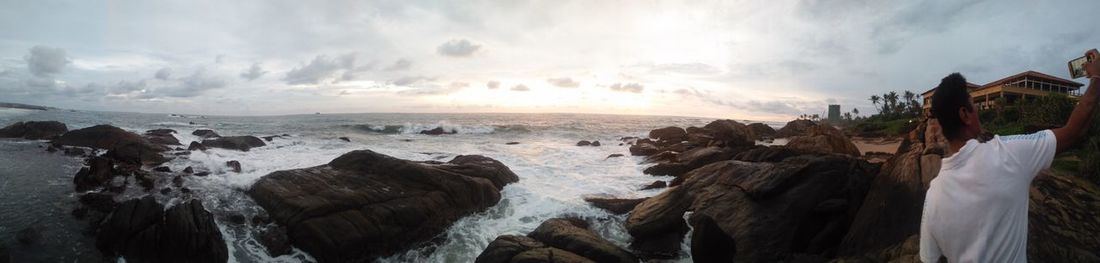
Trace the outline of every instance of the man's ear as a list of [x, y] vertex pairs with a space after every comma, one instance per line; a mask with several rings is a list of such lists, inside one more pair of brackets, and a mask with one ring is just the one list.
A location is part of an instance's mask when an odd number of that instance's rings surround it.
[[971, 111], [965, 107], [959, 107], [958, 110], [958, 115], [962, 123], [968, 126], [970, 126], [974, 125], [971, 121], [970, 114], [976, 114], [976, 112]]

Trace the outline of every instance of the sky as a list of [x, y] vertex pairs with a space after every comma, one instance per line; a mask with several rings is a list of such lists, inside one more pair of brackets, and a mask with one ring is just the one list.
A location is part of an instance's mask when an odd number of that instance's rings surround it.
[[259, 115], [378, 112], [439, 113], [443, 112], [578, 113], [664, 115], [783, 121], [805, 113], [823, 113], [828, 104], [840, 104], [845, 112], [857, 107], [863, 115], [874, 111], [869, 95], [908, 90], [919, 93], [934, 87], [944, 75], [960, 71], [971, 83], [984, 84], [1028, 69], [1067, 78], [1066, 62], [1100, 45], [1100, 26], [1095, 21], [1100, 1], [885, 1], [863, 0], [839, 1], [522, 1], [26, 1], [1, 0], [0, 5], [0, 101], [85, 110], [224, 115]]

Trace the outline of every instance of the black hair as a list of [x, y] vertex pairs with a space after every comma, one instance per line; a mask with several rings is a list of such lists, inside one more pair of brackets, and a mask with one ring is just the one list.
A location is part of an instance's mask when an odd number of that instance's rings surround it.
[[962, 131], [963, 123], [958, 113], [959, 108], [964, 108], [968, 111], [975, 111], [970, 102], [971, 98], [967, 86], [967, 82], [961, 74], [956, 72], [942, 79], [940, 84], [936, 88], [931, 101], [931, 113], [937, 119], [945, 137], [949, 139], [957, 139]]

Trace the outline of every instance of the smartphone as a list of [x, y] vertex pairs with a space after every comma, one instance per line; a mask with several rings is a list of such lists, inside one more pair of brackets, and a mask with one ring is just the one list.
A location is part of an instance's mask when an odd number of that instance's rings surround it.
[[1071, 78], [1075, 79], [1078, 78], [1083, 77], [1087, 74], [1084, 69], [1084, 65], [1088, 60], [1086, 56], [1083, 56], [1076, 59], [1069, 61], [1068, 64], [1069, 70], [1071, 74]]

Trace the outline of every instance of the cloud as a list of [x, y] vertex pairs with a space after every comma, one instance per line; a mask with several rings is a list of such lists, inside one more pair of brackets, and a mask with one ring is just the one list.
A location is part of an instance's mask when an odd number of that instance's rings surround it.
[[29, 54], [24, 57], [30, 72], [36, 76], [41, 77], [48, 77], [61, 72], [64, 68], [64, 67], [72, 62], [67, 56], [65, 50], [58, 48], [54, 48], [43, 46], [34, 46], [29, 50]]
[[291, 85], [312, 84], [321, 84], [322, 82], [335, 81], [335, 75], [344, 71], [350, 71], [355, 69], [355, 53], [350, 53], [334, 58], [330, 58], [325, 55], [318, 55], [309, 63], [288, 71], [283, 79], [286, 83]]
[[500, 87], [500, 82], [498, 81], [493, 80], [488, 82], [487, 83], [486, 85], [488, 89], [496, 89]]
[[628, 83], [624, 84], [620, 83], [616, 83], [608, 87], [614, 91], [624, 92], [641, 93], [645, 87], [643, 85], [636, 83]]
[[141, 80], [139, 81], [120, 81], [114, 85], [108, 88], [107, 92], [111, 94], [125, 94], [133, 92], [145, 90], [147, 85], [146, 80]]
[[178, 84], [154, 90], [146, 97], [157, 97], [162, 96], [184, 98], [198, 96], [209, 90], [220, 89], [227, 86], [227, 82], [223, 79], [209, 74], [202, 70], [198, 70], [191, 75], [180, 79]]
[[409, 60], [403, 58], [397, 60], [391, 65], [385, 68], [384, 70], [389, 71], [398, 71], [407, 70], [411, 68], [412, 62]]
[[168, 80], [170, 77], [171, 73], [171, 69], [167, 67], [164, 67], [159, 70], [154, 74], [154, 78], [162, 80]]
[[570, 78], [565, 77], [567, 78], [551, 78], [547, 80], [550, 84], [558, 87], [569, 88], [574, 88], [579, 87], [580, 83]]
[[[262, 76], [268, 72], [264, 71], [259, 62], [253, 63], [251, 67], [247, 71], [240, 73], [240, 77], [247, 80], [251, 81], [256, 79]], [[347, 74], [347, 72], [344, 73]]]
[[530, 90], [527, 86], [522, 84], [519, 84], [514, 86], [509, 90], [516, 91], [525, 92]]
[[463, 39], [454, 39], [444, 43], [437, 48], [437, 52], [442, 55], [446, 56], [457, 57], [467, 57], [481, 49], [481, 45], [473, 44], [469, 40]]
[[407, 95], [444, 95], [459, 91], [468, 87], [470, 84], [463, 82], [453, 82], [445, 86], [435, 84], [419, 85], [416, 87], [411, 89], [399, 91], [398, 94]]
[[662, 64], [640, 64], [634, 66], [646, 71], [651, 74], [665, 74], [670, 73], [690, 75], [712, 75], [721, 73], [720, 69], [711, 65], [703, 63], [664, 63]]
[[407, 86], [418, 83], [418, 82], [434, 80], [434, 78], [432, 78], [421, 76], [406, 76], [390, 81], [390, 84], [401, 86]]

